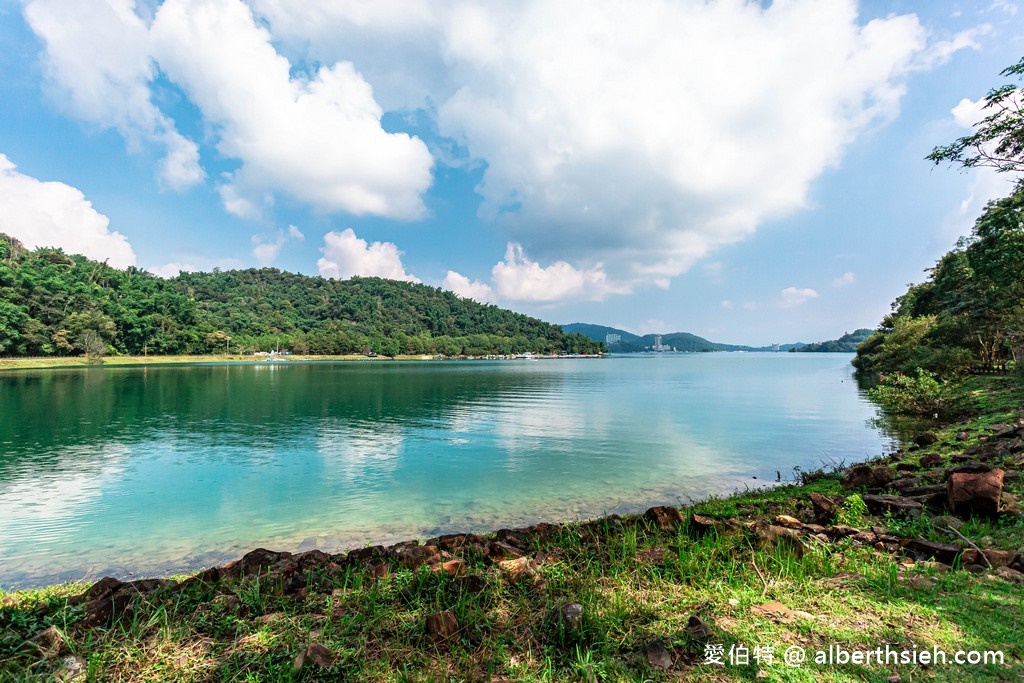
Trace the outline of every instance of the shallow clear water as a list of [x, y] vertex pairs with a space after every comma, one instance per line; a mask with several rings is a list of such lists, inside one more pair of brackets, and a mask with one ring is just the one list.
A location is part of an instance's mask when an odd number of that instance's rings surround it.
[[857, 390], [846, 354], [675, 354], [539, 361], [298, 363], [125, 367], [6, 372], [0, 375], [0, 587], [18, 587], [61, 579], [152, 574], [197, 568], [236, 557], [253, 547], [336, 550], [375, 542], [634, 511], [775, 481], [777, 471], [791, 478], [794, 467], [817, 468], [827, 459], [853, 461], [882, 452], [891, 442], [870, 423], [876, 411]]

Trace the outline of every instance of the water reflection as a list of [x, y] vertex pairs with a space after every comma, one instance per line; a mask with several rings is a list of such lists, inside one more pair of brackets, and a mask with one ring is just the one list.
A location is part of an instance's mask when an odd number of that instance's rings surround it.
[[21, 585], [101, 573], [155, 573], [192, 568], [233, 557], [253, 546], [341, 548], [376, 541], [630, 511], [773, 480], [775, 471], [816, 465], [823, 451], [850, 460], [880, 452], [886, 438], [865, 424], [874, 412], [852, 384], [846, 358], [703, 354], [686, 357], [526, 363], [469, 363], [275, 364], [83, 369], [0, 374], [0, 585]]

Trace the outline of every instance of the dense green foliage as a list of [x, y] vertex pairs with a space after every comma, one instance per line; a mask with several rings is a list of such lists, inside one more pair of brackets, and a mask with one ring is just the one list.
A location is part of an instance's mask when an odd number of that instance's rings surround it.
[[913, 377], [897, 372], [886, 376], [879, 385], [868, 390], [870, 397], [891, 413], [937, 418], [953, 417], [964, 410], [964, 401], [955, 383], [938, 380], [935, 375], [919, 368]]
[[1019, 361], [1024, 350], [1024, 193], [1023, 182], [1018, 183], [1010, 196], [990, 202], [976, 222], [971, 235], [960, 240], [955, 248], [940, 259], [924, 283], [913, 285], [893, 305], [893, 312], [884, 319], [878, 331], [860, 345], [854, 365], [864, 371], [899, 372], [910, 375], [920, 368], [942, 374], [953, 374], [975, 367], [993, 367]]
[[[1000, 172], [1024, 172], [1024, 101], [1020, 96], [1020, 89], [1012, 84], [1006, 84], [990, 91], [985, 99], [986, 117], [976, 125], [976, 131], [970, 135], [962, 137], [950, 145], [936, 147], [927, 158], [937, 164], [946, 162], [959, 165], [965, 168], [980, 167], [993, 168]], [[1003, 70], [1000, 75], [1024, 77], [1024, 58], [1017, 63]]]
[[854, 352], [859, 344], [867, 339], [874, 332], [871, 329], [864, 328], [858, 329], [851, 333], [846, 333], [837, 339], [809, 344], [791, 349], [795, 352], [843, 352], [847, 353]]
[[[1024, 342], [1024, 180], [1020, 180], [1009, 196], [990, 202], [975, 223], [971, 235], [960, 239], [955, 247], [938, 261], [925, 282], [913, 286], [893, 303], [893, 312], [884, 319], [878, 331], [860, 345], [853, 365], [864, 371], [913, 373], [919, 368], [946, 375], [979, 368], [988, 369], [1020, 364]], [[985, 106], [989, 114], [975, 126], [975, 132], [945, 147], [936, 147], [928, 158], [936, 163], [949, 162], [968, 168], [987, 165], [1001, 172], [1024, 172], [1024, 115], [1018, 87], [1006, 84], [988, 93]], [[1003, 71], [1002, 75], [1024, 76], [1024, 59]]]
[[353, 278], [342, 281], [283, 272], [272, 268], [185, 274], [165, 281], [135, 267], [122, 270], [56, 249], [25, 250], [15, 239], [0, 234], [0, 355], [23, 356], [130, 354], [176, 354], [268, 351], [278, 348], [305, 354], [348, 354], [353, 353], [475, 355], [533, 352], [594, 353], [602, 345], [531, 317], [476, 302], [430, 286], [373, 278]]

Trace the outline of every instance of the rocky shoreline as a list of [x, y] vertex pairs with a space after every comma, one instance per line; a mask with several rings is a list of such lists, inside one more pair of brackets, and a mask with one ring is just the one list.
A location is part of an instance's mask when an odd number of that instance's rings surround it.
[[[42, 661], [59, 659], [58, 680], [71, 680], [86, 664], [71, 644], [142, 618], [156, 607], [193, 599], [199, 612], [215, 612], [258, 623], [268, 616], [253, 607], [245, 591], [260, 590], [266, 599], [297, 607], [326, 603], [333, 606], [322, 615], [327, 620], [345, 615], [344, 597], [349, 586], [387, 585], [392, 577], [439, 576], [445, 597], [436, 607], [493, 589], [494, 583], [540, 595], [558, 568], [581, 556], [605, 557], [609, 547], [629, 538], [644, 538], [646, 547], [637, 546], [630, 567], [665, 568], [687, 551], [687, 545], [722, 543], [734, 553], [763, 553], [800, 559], [819, 553], [869, 552], [923, 588], [935, 582], [934, 575], [960, 570], [1016, 585], [1024, 583], [1024, 548], [999, 548], [988, 538], [972, 540], [960, 530], [980, 519], [999, 526], [1022, 517], [1017, 494], [1021, 482], [1018, 468], [1024, 467], [1024, 418], [1013, 421], [942, 435], [920, 434], [911, 448], [837, 473], [807, 473], [802, 483], [751, 494], [732, 511], [728, 499], [682, 509], [666, 506], [651, 507], [643, 515], [613, 515], [585, 522], [545, 523], [487, 534], [459, 533], [331, 554], [318, 550], [294, 553], [256, 548], [233, 562], [202, 571], [184, 580], [102, 578], [84, 592], [64, 598], [63, 607], [76, 617], [62, 629], [52, 626], [24, 636], [28, 647], [38, 650]], [[424, 610], [416, 627], [430, 647], [448, 647], [475, 626], [456, 608]], [[293, 667], [329, 670], [341, 661], [342, 652], [313, 634], [304, 650], [295, 655]], [[658, 670], [692, 664], [694, 655], [659, 642], [644, 644], [648, 664]], [[579, 603], [567, 601], [557, 605], [559, 629], [571, 629]], [[691, 627], [712, 632], [714, 620], [693, 613]], [[23, 604], [17, 593], [0, 597], [3, 610]], [[755, 561], [751, 563], [767, 594], [771, 584]], [[842, 572], [830, 579], [838, 588], [846, 578]], [[933, 533], [927, 538], [912, 532], [925, 527]]]

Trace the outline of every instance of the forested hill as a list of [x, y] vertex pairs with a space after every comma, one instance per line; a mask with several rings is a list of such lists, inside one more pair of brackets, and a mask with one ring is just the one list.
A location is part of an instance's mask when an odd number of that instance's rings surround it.
[[801, 352], [839, 352], [850, 353], [856, 351], [857, 345], [864, 341], [873, 334], [874, 330], [866, 328], [858, 329], [851, 333], [846, 333], [837, 339], [808, 344], [791, 350]]
[[787, 351], [803, 347], [803, 343], [783, 344], [777, 350], [771, 346], [757, 347], [716, 343], [690, 333], [682, 332], [667, 333], [660, 335], [649, 334], [642, 337], [617, 328], [585, 323], [573, 323], [562, 326], [567, 333], [580, 333], [595, 341], [605, 341], [608, 334], [619, 335], [620, 339], [608, 344], [608, 351], [615, 353], [630, 353], [651, 351], [657, 342], [657, 336], [661, 337], [662, 346], [682, 352], [743, 351], [747, 352], [770, 351]]
[[15, 356], [81, 355], [91, 348], [98, 353], [147, 354], [183, 354], [281, 349], [314, 354], [378, 353], [386, 355], [436, 353], [448, 355], [535, 352], [593, 353], [603, 346], [577, 334], [566, 334], [560, 327], [491, 305], [484, 305], [426, 285], [373, 278], [334, 280], [284, 272], [271, 268], [184, 274], [165, 280], [133, 267], [122, 270], [56, 249], [26, 250], [14, 239], [0, 233], [0, 355]]

